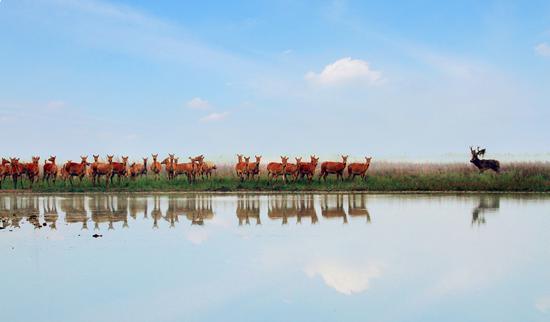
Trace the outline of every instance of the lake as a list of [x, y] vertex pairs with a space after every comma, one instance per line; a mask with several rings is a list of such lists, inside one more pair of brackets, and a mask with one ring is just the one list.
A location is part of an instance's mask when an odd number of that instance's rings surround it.
[[0, 273], [2, 284], [0, 289], [1, 321], [11, 322], [46, 321], [56, 322], [101, 321], [461, 321], [550, 321], [550, 198], [543, 195], [333, 194], [198, 194], [148, 194], [0, 195]]

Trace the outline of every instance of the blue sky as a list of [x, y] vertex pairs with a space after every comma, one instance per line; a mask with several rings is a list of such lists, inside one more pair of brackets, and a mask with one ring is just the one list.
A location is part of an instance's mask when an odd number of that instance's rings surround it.
[[81, 154], [102, 153], [129, 154], [135, 158], [154, 152], [187, 155], [205, 153], [215, 159], [231, 158], [238, 152], [276, 157], [281, 154], [334, 156], [343, 153], [361, 158], [364, 154], [386, 159], [467, 158], [468, 145], [484, 145], [494, 157], [548, 158], [550, 109], [550, 4], [546, 1], [391, 1], [253, 1], [231, 2], [63, 0], [1, 0], [0, 5], [0, 122], [5, 135], [1, 155], [57, 154], [60, 158], [76, 158]]

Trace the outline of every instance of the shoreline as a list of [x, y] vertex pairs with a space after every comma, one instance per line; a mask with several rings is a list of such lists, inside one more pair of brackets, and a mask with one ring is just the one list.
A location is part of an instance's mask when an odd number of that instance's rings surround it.
[[269, 195], [278, 194], [282, 195], [289, 194], [307, 194], [311, 195], [322, 194], [357, 194], [380, 195], [483, 195], [487, 195], [491, 194], [496, 195], [546, 195], [550, 196], [550, 191], [450, 191], [452, 190], [432, 191], [428, 190], [422, 191], [385, 191], [381, 190], [377, 191], [373, 190], [308, 190], [301, 191], [255, 190], [212, 191], [206, 190], [169, 190], [147, 191], [126, 191], [122, 190], [104, 191], [68, 191], [48, 192], [24, 190], [19, 189], [17, 190], [1, 190], [0, 195], [11, 195], [15, 194], [20, 195], [87, 195], [116, 194], [143, 195], [170, 194], [180, 194], [184, 195], [197, 194], [220, 195], [234, 195], [239, 194], [262, 195]]

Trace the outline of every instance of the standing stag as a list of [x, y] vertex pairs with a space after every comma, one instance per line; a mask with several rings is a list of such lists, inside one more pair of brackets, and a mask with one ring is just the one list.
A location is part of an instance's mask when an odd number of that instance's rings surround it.
[[479, 157], [484, 155], [486, 150], [485, 148], [480, 150], [479, 146], [475, 151], [472, 146], [470, 149], [472, 157], [470, 161], [473, 164], [479, 169], [480, 173], [482, 173], [486, 170], [492, 170], [496, 172], [496, 173], [500, 173], [500, 162], [496, 160], [488, 159], [479, 159]]
[[336, 174], [337, 176], [337, 180], [340, 179], [343, 181], [343, 172], [346, 167], [347, 160], [348, 156], [343, 156], [342, 154], [342, 162], [338, 162], [326, 161], [321, 164], [321, 172], [319, 176], [319, 181], [323, 178], [325, 182], [328, 174]]
[[348, 179], [350, 179], [354, 180], [357, 175], [361, 176], [362, 180], [366, 180], [366, 173], [369, 168], [372, 157], [365, 157], [365, 163], [352, 163], [348, 165]]

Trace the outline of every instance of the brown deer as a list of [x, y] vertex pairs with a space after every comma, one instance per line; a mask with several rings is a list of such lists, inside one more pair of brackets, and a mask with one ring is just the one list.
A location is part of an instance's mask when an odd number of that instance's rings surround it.
[[122, 156], [122, 162], [111, 162], [112, 166], [112, 174], [110, 177], [111, 184], [113, 184], [113, 178], [116, 174], [118, 180], [118, 184], [122, 183], [121, 182], [121, 179], [127, 175], [127, 166], [128, 156]]
[[[17, 189], [17, 182], [18, 178], [22, 177], [25, 171], [24, 165], [20, 163], [19, 162], [20, 158], [10, 158], [10, 174], [12, 178], [14, 186], [14, 189]], [[21, 187], [23, 187], [23, 184], [21, 179]]]
[[2, 184], [6, 177], [10, 176], [11, 172], [10, 171], [10, 161], [4, 158], [3, 157], [0, 166], [0, 189], [2, 188]]
[[321, 164], [321, 172], [319, 176], [319, 181], [323, 178], [325, 182], [328, 174], [336, 174], [337, 176], [337, 180], [340, 179], [343, 181], [343, 172], [346, 167], [347, 160], [348, 156], [343, 156], [342, 154], [342, 162], [338, 162], [326, 161]]
[[283, 178], [283, 182], [286, 183], [286, 170], [287, 162], [289, 158], [285, 156], [285, 157], [281, 156], [281, 163], [273, 162], [269, 163], [267, 166], [268, 178], [268, 182], [271, 182], [271, 178], [272, 179], [278, 180], [277, 179], [280, 174]]
[[83, 179], [86, 174], [86, 167], [91, 164], [87, 162], [87, 156], [81, 156], [81, 162], [77, 163], [69, 161], [65, 164], [63, 168], [64, 168], [66, 172], [72, 187], [73, 183], [72, 177], [76, 176], [80, 178], [80, 183], [81, 185]]
[[207, 179], [212, 177], [212, 175], [213, 171], [217, 169], [217, 167], [214, 163], [210, 162], [203, 162], [202, 167], [202, 172], [205, 176]]
[[113, 174], [113, 155], [107, 155], [108, 162], [106, 163], [99, 162], [99, 156], [94, 154], [94, 162], [92, 165], [92, 179], [93, 185], [101, 183], [100, 182], [101, 175], [106, 177], [106, 188], [109, 188], [109, 183]]
[[255, 155], [255, 162], [249, 162], [247, 165], [246, 176], [247, 174], [247, 179], [251, 179], [253, 180], [256, 175], [258, 176], [257, 180], [261, 179], [260, 178], [260, 164], [261, 158], [262, 156]]
[[285, 171], [285, 175], [288, 175], [292, 177], [294, 182], [298, 179], [299, 173], [299, 169], [301, 162], [302, 157], [299, 158], [295, 158], [296, 162], [296, 164], [288, 163], [286, 164]]
[[480, 156], [484, 155], [485, 151], [485, 149], [480, 150], [479, 147], [475, 151], [471, 146], [470, 149], [472, 157], [470, 161], [473, 164], [478, 168], [480, 173], [482, 173], [486, 170], [492, 170], [496, 172], [496, 173], [500, 173], [500, 162], [496, 160], [486, 159], [479, 159], [479, 155]]
[[151, 171], [154, 175], [157, 180], [159, 179], [162, 168], [160, 162], [157, 161], [158, 155], [159, 154], [152, 154], [153, 161], [152, 162], [150, 169]]
[[148, 175], [147, 174], [147, 164], [148, 158], [143, 158], [143, 164], [135, 163], [134, 161], [130, 167], [130, 172], [129, 170], [130, 176], [133, 180], [134, 179], [138, 176]]
[[174, 178], [179, 175], [181, 174], [185, 174], [187, 178], [189, 183], [194, 182], [195, 180], [195, 176], [197, 169], [196, 163], [195, 159], [190, 157], [191, 162], [187, 163], [178, 163], [178, 158], [175, 158], [174, 171]]
[[54, 184], [55, 184], [57, 176], [58, 170], [58, 168], [56, 164], [56, 156], [50, 156], [46, 161], [45, 159], [45, 163], [43, 166], [43, 176], [42, 180], [47, 182], [49, 184], [50, 179], [52, 179]]
[[243, 159], [243, 155], [237, 154], [238, 160], [237, 164], [235, 166], [235, 170], [237, 175], [240, 179], [241, 182], [243, 182], [248, 166], [248, 164], [250, 157], [244, 157], [244, 162]]
[[369, 168], [372, 157], [365, 157], [365, 163], [352, 163], [348, 165], [348, 179], [354, 180], [357, 175], [361, 176], [362, 180], [366, 180], [366, 173]]
[[300, 162], [298, 169], [301, 180], [302, 179], [307, 176], [308, 180], [311, 182], [314, 176], [316, 167], [317, 167], [318, 162], [319, 158], [314, 156], [310, 156], [310, 162]]
[[24, 164], [24, 170], [30, 182], [31, 189], [33, 185], [35, 180], [39, 178], [39, 163], [40, 157], [38, 156], [34, 156], [32, 157], [32, 161], [33, 162]]
[[193, 158], [191, 157], [188, 158], [192, 161], [190, 162], [195, 162], [194, 167], [194, 177], [198, 176], [200, 175], [203, 180], [204, 178], [204, 155], [200, 155]]

